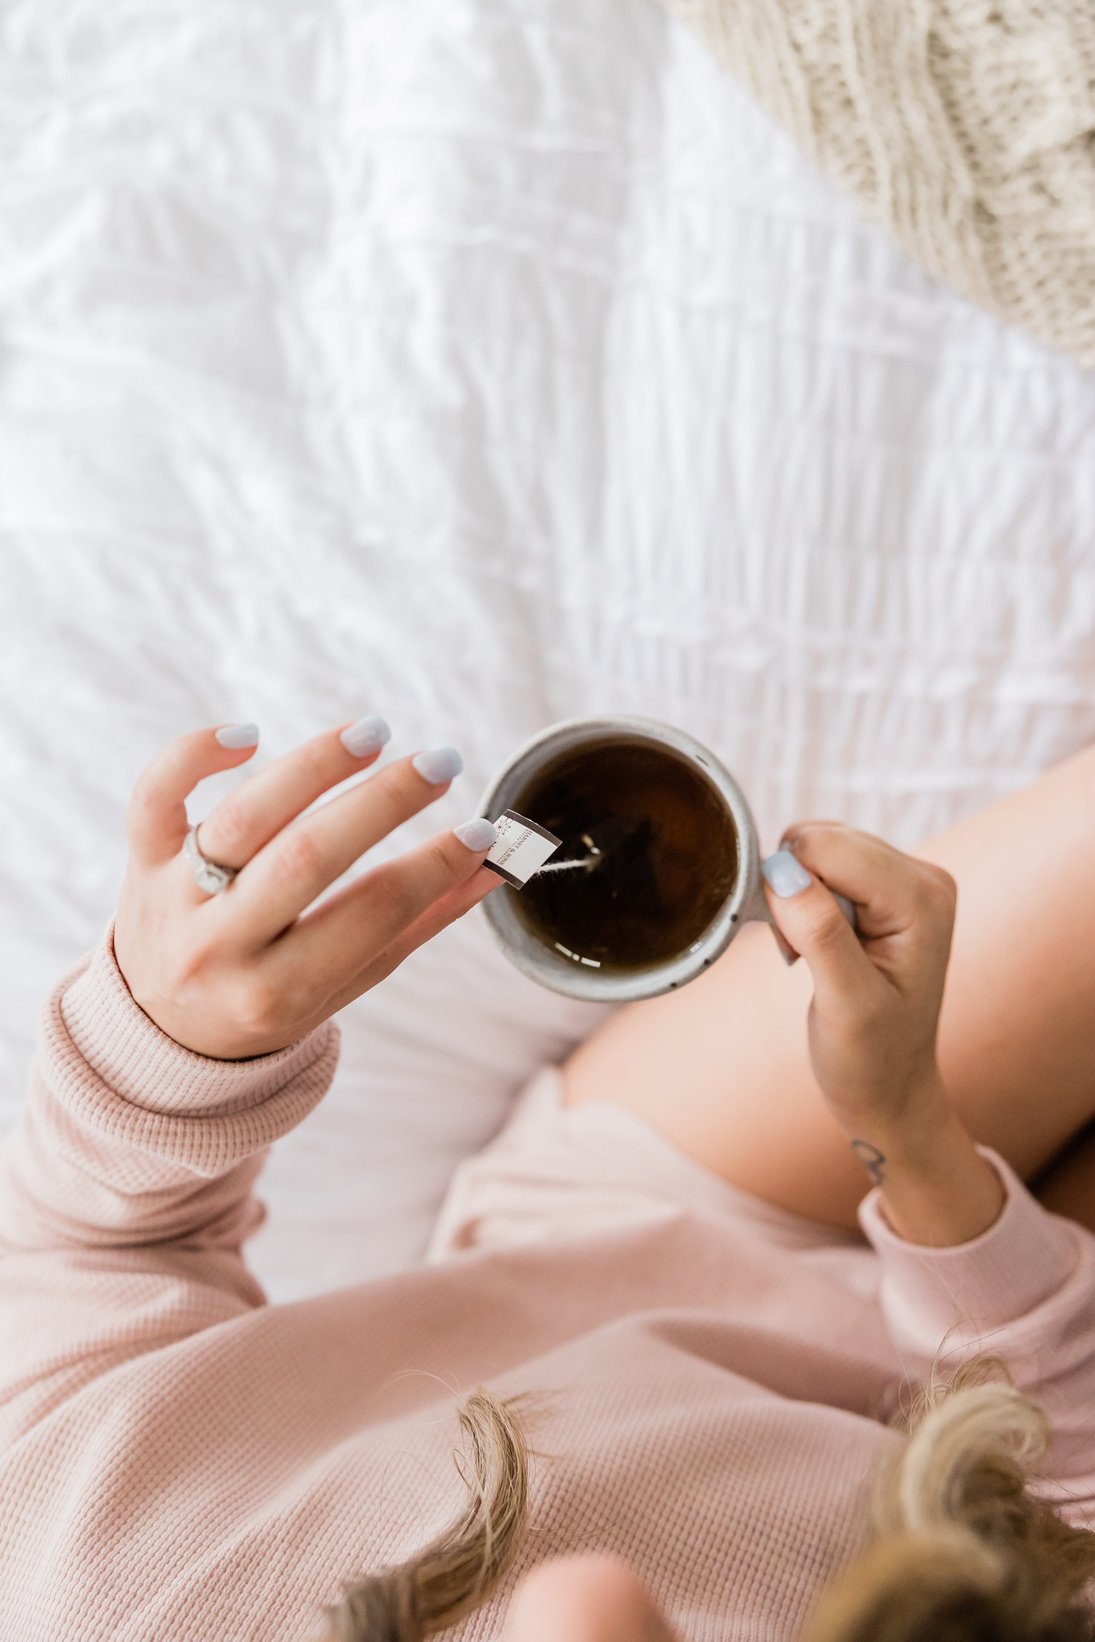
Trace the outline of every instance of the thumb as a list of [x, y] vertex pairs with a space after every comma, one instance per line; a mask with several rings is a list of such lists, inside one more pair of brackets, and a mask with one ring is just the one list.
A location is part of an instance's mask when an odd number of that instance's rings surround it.
[[185, 800], [201, 779], [244, 763], [243, 752], [250, 756], [258, 742], [259, 732], [253, 723], [193, 731], [168, 744], [142, 771], [133, 788], [126, 814], [127, 839], [133, 856], [146, 866], [158, 865], [178, 852], [186, 835], [188, 826]]
[[805, 957], [814, 978], [820, 1002], [827, 991], [846, 994], [857, 986], [873, 968], [856, 935], [855, 905], [846, 897], [835, 893], [805, 868], [788, 849], [782, 849], [761, 862], [767, 886], [766, 897], [778, 933], [794, 953]]

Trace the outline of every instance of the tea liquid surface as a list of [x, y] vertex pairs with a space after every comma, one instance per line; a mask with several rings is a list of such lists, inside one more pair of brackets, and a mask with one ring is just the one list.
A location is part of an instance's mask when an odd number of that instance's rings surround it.
[[703, 935], [732, 892], [739, 867], [736, 836], [720, 797], [690, 758], [643, 742], [608, 739], [563, 753], [521, 789], [512, 806], [555, 833], [563, 841], [548, 865], [568, 860], [591, 861], [588, 867], [536, 875], [519, 891], [508, 889], [519, 918], [541, 941], [575, 959], [588, 958], [607, 971], [635, 970], [678, 957]]

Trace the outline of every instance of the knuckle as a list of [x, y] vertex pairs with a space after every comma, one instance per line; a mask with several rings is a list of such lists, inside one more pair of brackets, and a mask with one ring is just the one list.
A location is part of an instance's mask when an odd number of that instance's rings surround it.
[[477, 863], [476, 854], [450, 835], [433, 841], [428, 847], [427, 868], [429, 882], [434, 886], [437, 894], [443, 893], [462, 880]]
[[835, 906], [831, 909], [826, 907], [812, 914], [804, 933], [804, 938], [810, 949], [821, 954], [836, 951], [844, 944], [848, 930], [848, 926], [839, 908]]
[[841, 823], [825, 819], [804, 819], [786, 828], [782, 836], [783, 844], [807, 847], [812, 843], [824, 839], [825, 834], [841, 830], [847, 830]]
[[958, 891], [957, 880], [944, 868], [934, 867], [935, 880], [938, 890], [944, 902], [952, 906], [957, 905]]
[[391, 872], [375, 885], [378, 917], [388, 926], [403, 926], [414, 920], [420, 909], [418, 893], [409, 878], [403, 872]]
[[300, 773], [308, 777], [315, 787], [322, 790], [330, 785], [332, 774], [332, 761], [330, 749], [323, 742], [314, 741], [303, 744], [297, 751], [296, 758]]
[[156, 776], [150, 767], [144, 771], [137, 777], [131, 792], [128, 808], [129, 816], [141, 818], [156, 810], [162, 801]]
[[273, 864], [274, 873], [277, 878], [293, 881], [313, 878], [320, 866], [320, 851], [313, 837], [302, 828], [290, 831], [278, 845]]
[[218, 857], [245, 854], [249, 846], [250, 825], [241, 801], [234, 795], [222, 801], [208, 821], [205, 834], [201, 835], [204, 847], [210, 833], [214, 834]]
[[407, 784], [398, 765], [392, 765], [376, 771], [354, 785], [351, 791], [357, 807], [356, 811], [373, 837], [386, 837], [413, 814], [418, 806], [411, 802]]
[[247, 1030], [260, 1031], [268, 1029], [285, 1018], [288, 1012], [286, 1002], [278, 988], [268, 980], [252, 977], [237, 988], [233, 1003], [233, 1014], [238, 1025]]
[[414, 777], [414, 786], [411, 781], [414, 773], [408, 763], [390, 765], [370, 778], [366, 785], [372, 802], [378, 804], [383, 822], [391, 827], [423, 807], [417, 787], [426, 785], [418, 777]]
[[171, 964], [171, 969], [176, 982], [180, 989], [191, 987], [206, 978], [215, 964], [215, 945], [212, 941], [192, 940], [175, 954]]
[[418, 868], [413, 879], [405, 881], [404, 887], [408, 895], [410, 916], [417, 917], [430, 906], [456, 889], [478, 866], [477, 856], [451, 836], [431, 840], [420, 852]]
[[918, 876], [915, 893], [915, 897], [918, 907], [926, 917], [952, 914], [957, 904], [957, 884], [953, 877], [943, 869], [930, 866]]
[[930, 913], [934, 905], [938, 891], [931, 878], [926, 874], [918, 872], [909, 879], [904, 887], [904, 894], [914, 911], [922, 915]]
[[793, 831], [789, 844], [785, 845], [799, 862], [809, 870], [824, 879], [833, 871], [835, 863], [845, 857], [850, 829], [837, 822], [818, 820], [804, 823]]

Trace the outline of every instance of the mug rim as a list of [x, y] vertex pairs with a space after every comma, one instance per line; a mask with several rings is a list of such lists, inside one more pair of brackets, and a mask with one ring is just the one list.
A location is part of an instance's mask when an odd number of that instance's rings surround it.
[[484, 791], [477, 813], [491, 820], [515, 802], [505, 789], [524, 785], [545, 759], [537, 756], [560, 740], [574, 749], [609, 734], [626, 736], [671, 750], [698, 763], [707, 782], [714, 788], [735, 829], [739, 865], [732, 891], [702, 937], [676, 958], [638, 970], [604, 975], [568, 962], [530, 934], [505, 897], [494, 892], [480, 904], [492, 934], [512, 964], [530, 978], [558, 993], [587, 1001], [618, 1003], [654, 996], [680, 987], [698, 976], [720, 956], [743, 924], [758, 916], [767, 918], [760, 868], [759, 840], [755, 821], [739, 784], [711, 749], [688, 732], [659, 720], [635, 714], [596, 714], [560, 720], [535, 733], [519, 746]]

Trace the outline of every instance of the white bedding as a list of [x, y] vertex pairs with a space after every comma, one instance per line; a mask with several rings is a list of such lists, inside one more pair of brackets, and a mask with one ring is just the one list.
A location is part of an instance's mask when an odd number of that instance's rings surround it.
[[[134, 776], [162, 742], [194, 725], [254, 717], [264, 732], [256, 767], [322, 727], [377, 710], [394, 725], [393, 754], [451, 739], [464, 751], [467, 774], [392, 847], [472, 814], [484, 782], [519, 739], [561, 715], [615, 708], [662, 716], [711, 741], [747, 789], [769, 848], [794, 817], [836, 815], [908, 844], [1023, 782], [1095, 735], [1095, 379], [934, 286], [830, 190], [691, 39], [645, 0], [171, 1], [103, 7], [84, 0], [10, 0], [0, 15], [0, 323], [0, 529], [2, 533], [2, 1125], [15, 1120], [43, 992], [97, 937], [110, 914], [124, 862], [123, 810]], [[269, 1157], [261, 1189], [271, 1214], [248, 1252], [272, 1299], [293, 1298], [389, 1269], [419, 1253], [452, 1164], [494, 1131], [517, 1084], [588, 1031], [598, 1012], [539, 990], [504, 965], [476, 914], [343, 1014], [344, 1058], [331, 1097]], [[198, 819], [227, 787], [207, 782], [191, 806]]]

